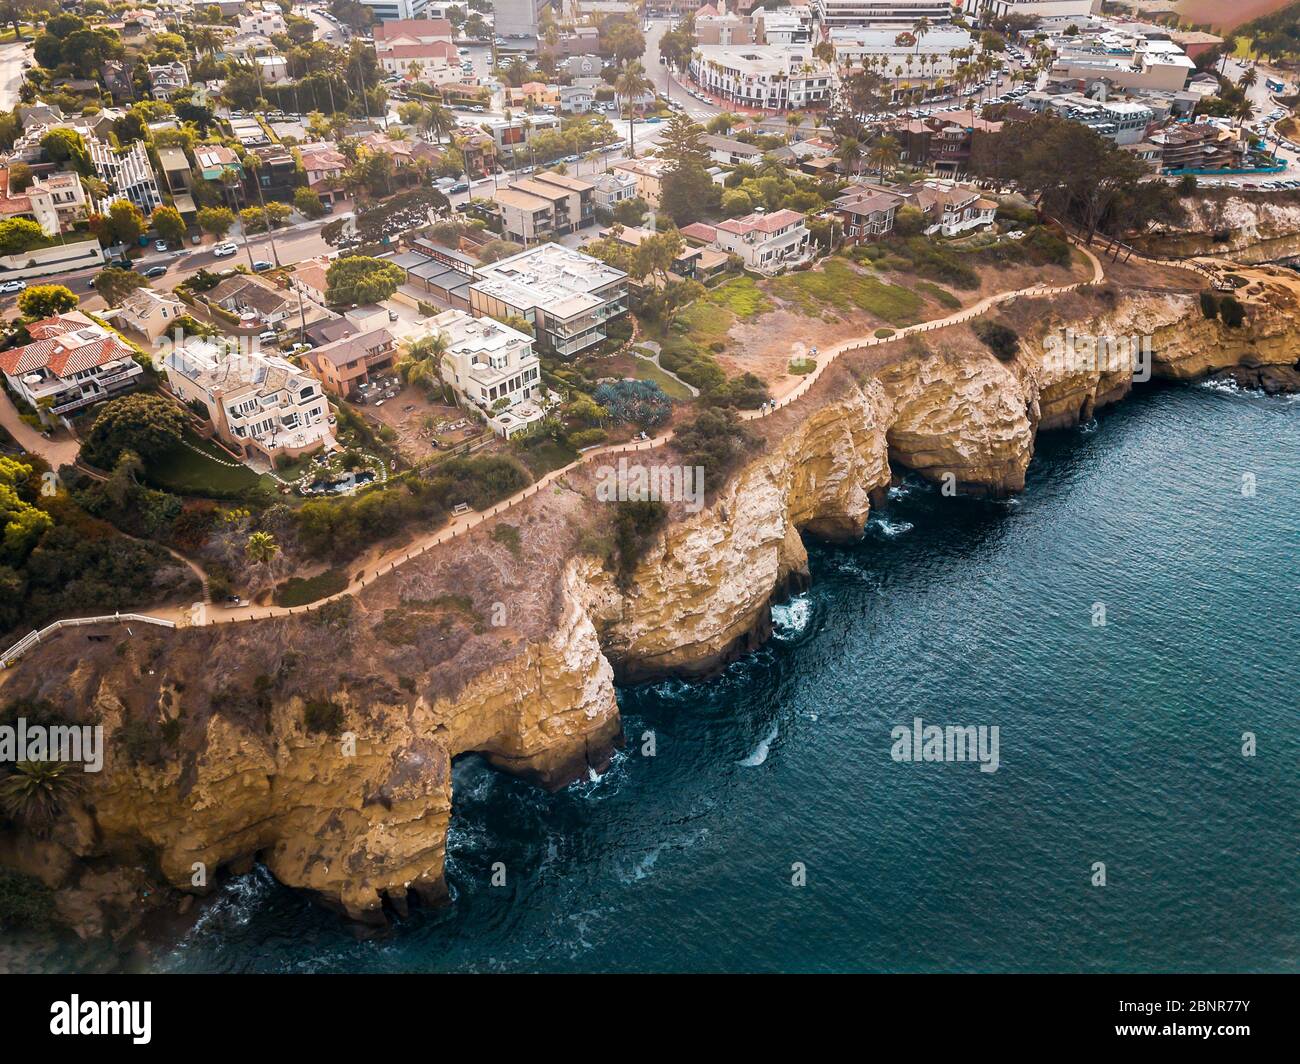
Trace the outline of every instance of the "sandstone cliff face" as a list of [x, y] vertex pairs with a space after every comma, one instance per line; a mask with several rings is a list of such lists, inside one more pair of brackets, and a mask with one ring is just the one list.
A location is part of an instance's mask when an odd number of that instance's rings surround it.
[[1300, 204], [1280, 197], [1276, 199], [1238, 194], [1187, 200], [1189, 215], [1186, 221], [1175, 229], [1155, 232], [1144, 241], [1144, 249], [1156, 254], [1170, 255], [1211, 254], [1230, 255], [1238, 261], [1261, 262], [1300, 254]]
[[[521, 562], [482, 536], [410, 563], [361, 594], [362, 619], [340, 630], [318, 630], [300, 619], [170, 633], [137, 632], [120, 653], [92, 650], [65, 632], [0, 678], [0, 705], [18, 697], [70, 701], [104, 724], [113, 751], [124, 745], [141, 722], [185, 724], [180, 747], [153, 758], [111, 757], [108, 770], [89, 781], [85, 811], [74, 810], [46, 841], [0, 831], [0, 859], [58, 887], [61, 911], [87, 934], [124, 933], [138, 920], [141, 892], [158, 881], [192, 893], [195, 862], [205, 866], [209, 888], [220, 870], [261, 858], [282, 883], [308, 890], [359, 922], [382, 922], [384, 905], [403, 912], [409, 894], [442, 898], [452, 758], [474, 750], [505, 770], [555, 788], [604, 765], [622, 739], [613, 676], [703, 675], [767, 636], [770, 602], [808, 576], [802, 532], [830, 538], [856, 537], [897, 466], [969, 492], [1020, 491], [1038, 430], [1076, 424], [1132, 387], [1129, 367], [1072, 364], [1050, 357], [1043, 340], [1055, 328], [1110, 335], [1152, 335], [1157, 375], [1183, 379], [1253, 360], [1294, 365], [1300, 316], [1294, 290], [1270, 275], [1259, 275], [1241, 293], [1250, 317], [1240, 330], [1203, 318], [1194, 296], [1161, 292], [1106, 299], [1097, 294], [1024, 305], [1014, 323], [1024, 339], [1020, 356], [1008, 364], [997, 360], [962, 326], [925, 336], [925, 345], [885, 345], [845, 354], [801, 401], [757, 423], [768, 444], [697, 513], [677, 511], [623, 588], [599, 562], [557, 539]], [[401, 611], [463, 585], [470, 565], [501, 585], [488, 598], [536, 598], [533, 619], [494, 643], [494, 657], [457, 666], [457, 684], [439, 682], [452, 652], [426, 614]], [[530, 503], [522, 520], [539, 530], [590, 523], [590, 494], [559, 484]], [[322, 687], [343, 713], [338, 735], [313, 734], [304, 726], [306, 704]], [[214, 693], [261, 675], [270, 676], [264, 702], [218, 709]], [[314, 690], [278, 682], [292, 654], [317, 664]], [[383, 625], [416, 627], [411, 639]], [[673, 462], [670, 451], [646, 459]]]
[[[605, 767], [621, 735], [610, 665], [600, 651], [594, 626], [566, 585], [556, 626], [546, 639], [521, 641], [518, 653], [449, 694], [408, 698], [402, 691], [374, 682], [329, 692], [342, 717], [332, 735], [307, 730], [304, 695], [283, 692], [269, 679], [263, 707], [242, 704], [202, 714], [196, 709], [216, 691], [240, 681], [223, 667], [231, 656], [247, 656], [250, 670], [289, 666], [279, 644], [310, 645], [315, 635], [308, 630], [271, 631], [271, 624], [221, 632], [143, 633], [122, 654], [78, 657], [80, 647], [67, 632], [49, 644], [77, 662], [57, 683], [80, 693], [81, 718], [104, 726], [107, 754], [104, 772], [87, 775], [84, 807], [76, 804], [49, 839], [0, 832], [0, 860], [58, 888], [58, 911], [86, 937], [131, 934], [150, 905], [140, 902], [159, 881], [184, 892], [206, 893], [223, 869], [243, 870], [257, 857], [284, 884], [307, 890], [359, 923], [383, 923], [383, 905], [404, 913], [410, 892], [432, 902], [444, 897], [445, 836], [451, 807], [451, 758], [473, 750], [503, 768], [549, 787]], [[184, 739], [140, 755], [140, 737], [149, 721], [187, 719], [198, 714]], [[365, 646], [331, 632], [347, 664], [365, 655]], [[0, 673], [0, 701], [19, 693], [20, 672]], [[139, 874], [105, 881], [98, 868], [106, 863], [118, 868], [144, 865]], [[254, 627], [266, 628], [255, 649], [231, 646]], [[20, 691], [36, 700], [53, 693], [41, 683]], [[224, 640], [214, 654], [207, 639]]]

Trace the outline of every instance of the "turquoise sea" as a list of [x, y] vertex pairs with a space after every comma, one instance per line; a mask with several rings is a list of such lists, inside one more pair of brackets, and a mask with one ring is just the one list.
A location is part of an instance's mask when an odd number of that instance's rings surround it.
[[[944, 499], [923, 483], [907, 481], [852, 546], [811, 546], [812, 588], [775, 610], [776, 638], [708, 683], [662, 682], [619, 691], [629, 745], [606, 775], [549, 796], [467, 757], [457, 762], [448, 870], [454, 905], [415, 913], [381, 940], [357, 942], [338, 920], [258, 871], [230, 882], [190, 935], [156, 965], [170, 971], [1300, 971], [1300, 399], [1273, 399], [1224, 387], [1152, 385], [1086, 427], [1042, 436], [1024, 496], [1001, 502]], [[890, 758], [892, 727], [928, 723], [999, 727], [999, 770], [985, 774], [974, 763], [900, 763]], [[506, 886], [489, 885], [493, 863], [505, 863]], [[654, 733], [655, 757], [641, 755], [644, 734]], [[1095, 863], [1105, 863], [1106, 886], [1093, 886]], [[1243, 756], [1243, 734], [1255, 736], [1255, 756]]]

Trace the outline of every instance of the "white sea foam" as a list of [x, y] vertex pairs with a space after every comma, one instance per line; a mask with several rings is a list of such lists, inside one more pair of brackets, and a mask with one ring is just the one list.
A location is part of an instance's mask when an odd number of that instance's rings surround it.
[[811, 603], [807, 595], [802, 594], [786, 602], [772, 606], [771, 611], [774, 638], [785, 640], [794, 638], [805, 630], [811, 618], [812, 610]]
[[888, 538], [896, 538], [913, 529], [913, 524], [906, 521], [892, 521], [888, 518], [877, 513], [870, 516], [867, 528], [875, 531]]
[[764, 764], [767, 759], [771, 746], [779, 734], [779, 724], [774, 722], [768, 734], [759, 743], [748, 757], [737, 763], [744, 767], [756, 767]]

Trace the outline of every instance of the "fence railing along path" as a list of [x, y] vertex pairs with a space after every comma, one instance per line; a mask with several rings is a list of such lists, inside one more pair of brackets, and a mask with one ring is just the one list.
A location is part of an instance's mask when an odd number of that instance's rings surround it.
[[[210, 609], [208, 603], [196, 603], [180, 622], [142, 614], [119, 614], [108, 617], [76, 618], [56, 622], [38, 632], [29, 634], [0, 656], [0, 665], [10, 664], [46, 636], [64, 627], [131, 620], [172, 628], [237, 623], [312, 612], [333, 601], [356, 592], [431, 549], [465, 535], [488, 521], [540, 492], [580, 466], [594, 460], [656, 449], [671, 441], [671, 432], [650, 439], [601, 446], [582, 452], [575, 461], [545, 474], [537, 481], [484, 511], [462, 516], [441, 529], [420, 536], [412, 543], [388, 551], [368, 563], [339, 592], [302, 606], [250, 606], [218, 611]], [[998, 306], [1017, 298], [1060, 295], [1105, 281], [1103, 264], [1091, 250], [1074, 240], [1093, 265], [1094, 275], [1090, 280], [1062, 286], [1037, 285], [986, 297], [970, 307], [943, 318], [900, 328], [887, 336], [854, 338], [819, 353], [817, 367], [787, 394], [758, 410], [743, 412], [742, 417], [752, 420], [772, 414], [803, 397], [829, 365], [844, 352], [895, 342], [908, 336], [942, 329], [977, 318]], [[1208, 271], [1179, 262], [1183, 266], [1211, 276]]]

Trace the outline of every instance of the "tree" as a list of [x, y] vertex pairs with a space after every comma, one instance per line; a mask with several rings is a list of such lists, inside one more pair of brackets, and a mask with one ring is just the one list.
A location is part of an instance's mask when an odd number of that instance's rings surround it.
[[306, 187], [300, 187], [294, 191], [294, 207], [304, 216], [310, 219], [320, 218], [325, 212], [325, 207], [317, 193]]
[[129, 245], [137, 243], [141, 235], [146, 231], [147, 225], [143, 213], [130, 201], [118, 199], [112, 203], [108, 215], [98, 215], [91, 218], [91, 229], [96, 232], [102, 245], [108, 246], [119, 244]]
[[627, 21], [608, 19], [605, 24], [601, 45], [605, 54], [613, 54], [620, 63], [629, 65], [645, 53], [645, 39], [637, 25]]
[[838, 151], [838, 155], [846, 170], [851, 173], [855, 171], [862, 154], [861, 144], [856, 137], [844, 137], [841, 141]]
[[421, 384], [427, 389], [432, 387], [435, 382], [444, 383], [442, 377], [442, 364], [449, 346], [446, 335], [439, 332], [421, 338], [412, 343], [398, 360], [395, 366], [403, 379], [410, 383]]
[[225, 236], [234, 223], [235, 217], [232, 211], [224, 207], [210, 207], [200, 209], [197, 213], [197, 222], [203, 230], [219, 239]]
[[359, 304], [379, 302], [390, 297], [405, 278], [403, 270], [394, 264], [365, 256], [348, 256], [337, 259], [327, 270], [327, 300], [332, 303], [355, 303]]
[[900, 147], [898, 141], [891, 135], [884, 135], [871, 146], [868, 158], [871, 165], [877, 168], [879, 174], [882, 178], [886, 169], [891, 169], [898, 164], [900, 156]]
[[35, 492], [31, 485], [35, 472], [32, 466], [0, 454], [0, 530], [3, 534], [0, 544], [0, 563], [17, 566], [22, 564], [40, 539], [53, 523], [52, 518], [43, 510], [33, 504]]
[[32, 319], [42, 319], [73, 310], [79, 304], [79, 297], [65, 286], [52, 284], [33, 286], [20, 294], [17, 301], [19, 309], [25, 317]]
[[17, 218], [0, 221], [0, 254], [19, 254], [42, 246], [47, 242], [44, 232], [39, 224], [28, 219]]
[[652, 91], [653, 86], [646, 74], [643, 65], [638, 61], [633, 60], [626, 63], [615, 84], [616, 91], [622, 99], [628, 122], [629, 142], [629, 156], [635, 159], [634, 130], [634, 115], [637, 104], [644, 95]]
[[151, 219], [155, 231], [159, 237], [170, 244], [177, 245], [183, 244], [186, 231], [186, 226], [177, 208], [166, 206], [159, 206], [153, 212]]
[[109, 306], [118, 306], [128, 293], [140, 287], [146, 287], [146, 282], [135, 271], [110, 267], [97, 274], [93, 282], [96, 290]]
[[279, 547], [272, 534], [265, 531], [257, 531], [250, 534], [246, 543], [245, 552], [250, 561], [257, 565], [268, 565], [275, 557], [279, 551]]
[[101, 409], [85, 438], [81, 452], [87, 461], [103, 469], [112, 469], [123, 451], [132, 451], [146, 462], [156, 460], [181, 441], [187, 417], [176, 404], [155, 394], [136, 393], [108, 401]]
[[67, 164], [84, 177], [94, 173], [93, 165], [81, 134], [71, 128], [59, 127], [48, 131], [41, 139], [41, 147], [47, 159], [57, 164]]
[[84, 788], [84, 766], [78, 763], [53, 761], [18, 761], [0, 781], [0, 811], [37, 837], [48, 835], [64, 809]]
[[679, 226], [687, 224], [699, 218], [703, 213], [712, 211], [718, 203], [719, 191], [707, 172], [709, 153], [703, 142], [704, 129], [682, 112], [676, 112], [667, 124], [659, 154], [670, 162], [662, 181], [661, 206]]

